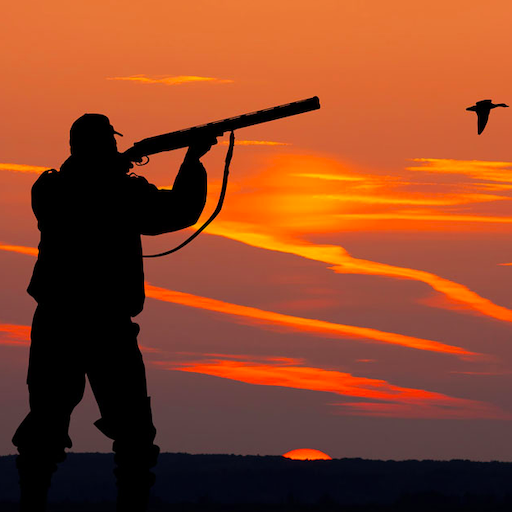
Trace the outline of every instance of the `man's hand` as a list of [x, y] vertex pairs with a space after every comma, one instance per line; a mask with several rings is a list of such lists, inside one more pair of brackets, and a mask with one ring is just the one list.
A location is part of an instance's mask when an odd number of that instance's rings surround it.
[[189, 148], [186, 155], [186, 158], [198, 159], [205, 155], [209, 151], [213, 145], [217, 144], [217, 138], [212, 136], [213, 137], [206, 137], [201, 139], [197, 139]]

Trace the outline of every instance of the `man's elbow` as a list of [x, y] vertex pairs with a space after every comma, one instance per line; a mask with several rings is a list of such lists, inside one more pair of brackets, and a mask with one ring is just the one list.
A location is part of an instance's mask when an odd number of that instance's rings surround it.
[[182, 204], [175, 218], [180, 226], [178, 229], [184, 229], [195, 225], [198, 221], [203, 211], [205, 206], [206, 200], [200, 201], [202, 202], [189, 203], [185, 205]]
[[183, 228], [187, 228], [192, 226], [196, 224], [198, 222], [201, 215], [204, 207], [200, 208], [202, 209], [198, 209], [188, 212], [187, 213], [187, 214], [183, 216]]

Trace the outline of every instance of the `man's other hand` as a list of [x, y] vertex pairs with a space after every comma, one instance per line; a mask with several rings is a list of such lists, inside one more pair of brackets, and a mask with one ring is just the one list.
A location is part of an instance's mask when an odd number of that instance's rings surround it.
[[213, 137], [207, 137], [196, 140], [189, 148], [187, 152], [186, 158], [191, 158], [198, 159], [205, 155], [209, 151], [213, 145], [217, 144], [217, 138], [212, 136]]

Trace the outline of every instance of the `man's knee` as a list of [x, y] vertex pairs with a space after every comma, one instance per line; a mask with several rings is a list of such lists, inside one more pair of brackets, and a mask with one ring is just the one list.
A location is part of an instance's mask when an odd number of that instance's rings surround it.
[[13, 444], [17, 447], [19, 453], [27, 458], [34, 459], [45, 459], [50, 460], [54, 463], [62, 462], [66, 456], [65, 450], [72, 447], [72, 443], [68, 433], [70, 417], [66, 415], [48, 414], [38, 414], [31, 411], [21, 423], [15, 433], [12, 439]]
[[153, 424], [150, 403], [150, 397], [146, 397], [141, 403], [135, 404], [127, 411], [112, 411], [110, 415], [95, 422], [95, 426], [103, 433], [114, 441], [113, 448], [116, 463], [119, 468], [124, 468], [129, 472], [145, 471], [156, 465], [159, 452], [159, 447], [154, 444], [156, 430]]

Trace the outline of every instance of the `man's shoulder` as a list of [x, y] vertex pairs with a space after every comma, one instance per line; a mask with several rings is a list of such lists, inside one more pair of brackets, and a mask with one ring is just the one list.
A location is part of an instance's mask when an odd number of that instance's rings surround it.
[[51, 186], [59, 181], [60, 173], [55, 169], [48, 169], [42, 173], [34, 183], [33, 188], [38, 189], [46, 187]]
[[54, 179], [55, 179], [55, 177], [60, 175], [60, 173], [58, 170], [51, 168], [53, 169], [48, 169], [42, 172], [39, 177], [37, 181], [43, 180]]

